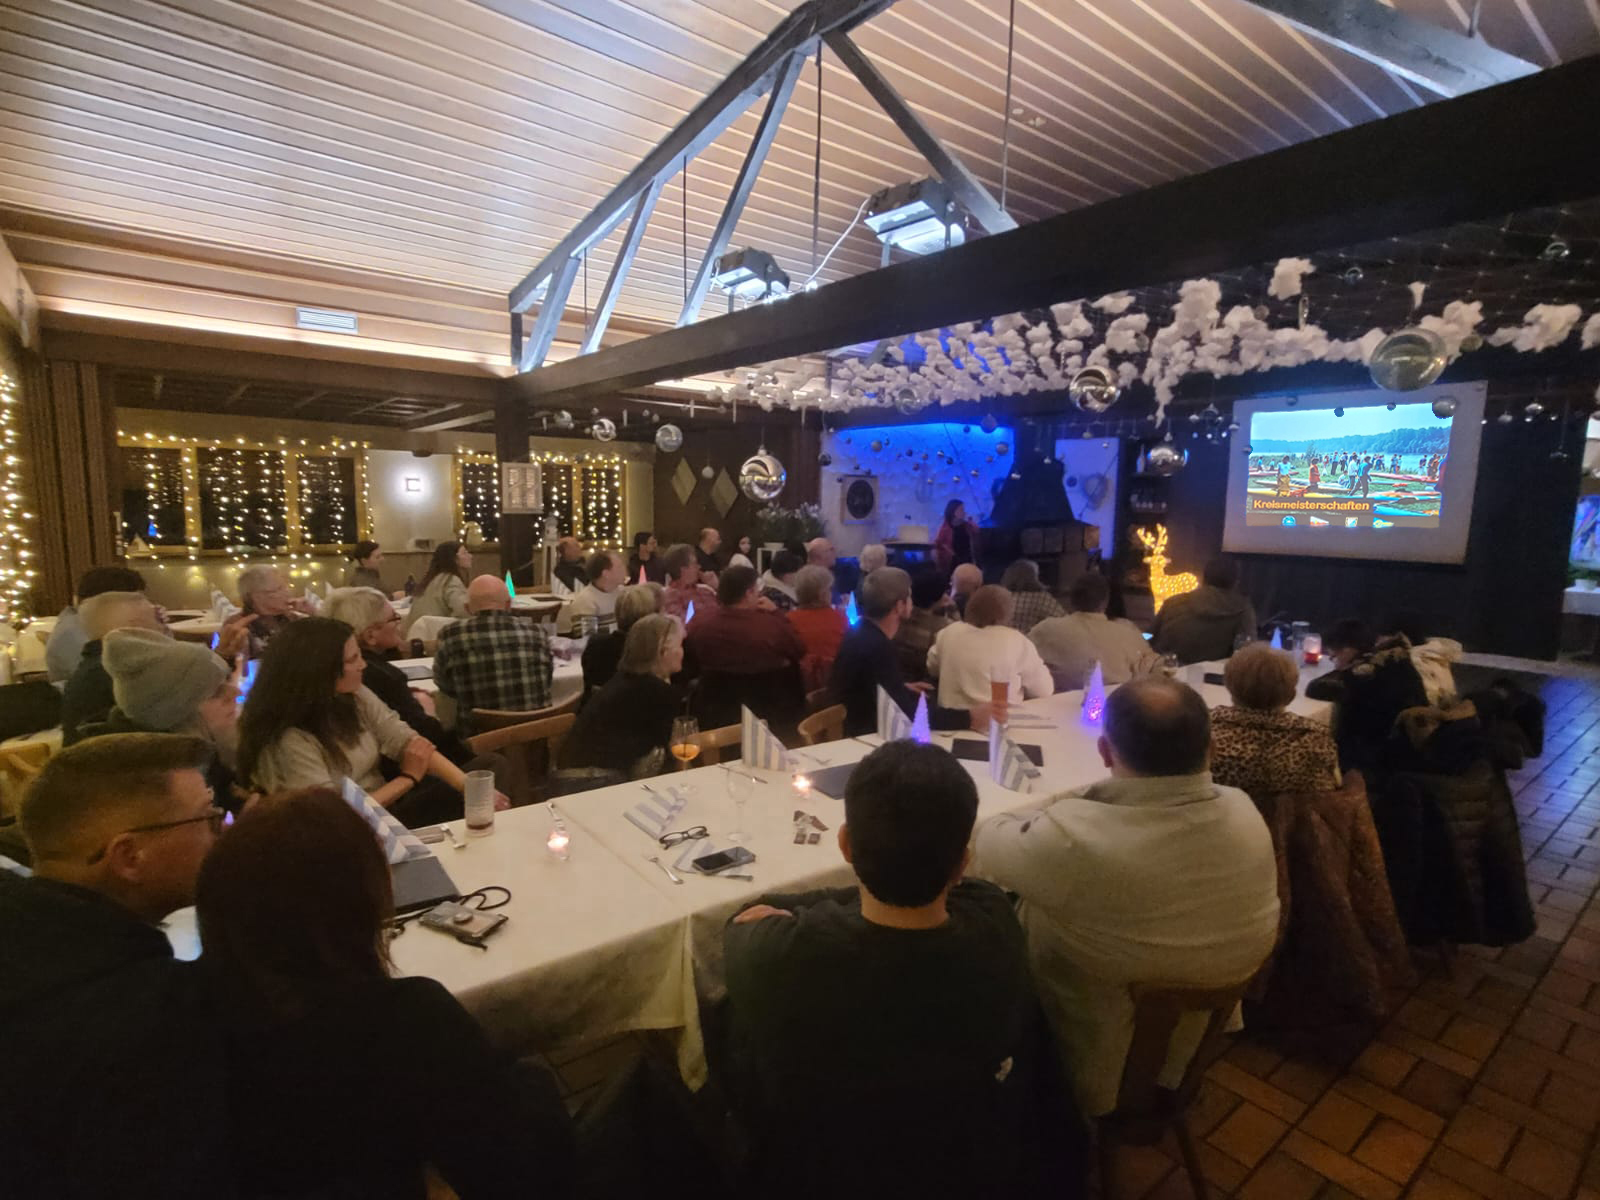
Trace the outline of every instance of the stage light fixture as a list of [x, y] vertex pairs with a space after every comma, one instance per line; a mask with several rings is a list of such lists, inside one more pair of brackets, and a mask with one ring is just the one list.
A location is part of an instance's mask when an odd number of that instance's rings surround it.
[[965, 230], [961, 211], [943, 183], [936, 179], [928, 178], [899, 184], [879, 191], [870, 198], [866, 206], [865, 222], [885, 245], [918, 255], [936, 252], [965, 241]]
[[750, 247], [742, 247], [728, 252], [717, 260], [712, 278], [714, 284], [729, 295], [752, 299], [763, 298], [774, 294], [787, 295], [791, 281], [768, 252]]

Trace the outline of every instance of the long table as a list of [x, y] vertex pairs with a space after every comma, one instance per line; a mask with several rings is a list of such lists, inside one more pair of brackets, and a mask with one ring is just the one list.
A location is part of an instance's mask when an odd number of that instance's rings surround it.
[[[434, 847], [461, 892], [495, 884], [511, 889], [508, 924], [480, 950], [414, 925], [393, 944], [393, 958], [401, 973], [434, 977], [450, 988], [500, 1045], [516, 1053], [547, 1051], [632, 1030], [677, 1031], [679, 1067], [691, 1087], [707, 1078], [698, 1003], [723, 991], [722, 930], [729, 916], [764, 893], [850, 884], [854, 877], [836, 845], [844, 804], [815, 790], [801, 791], [787, 772], [751, 770], [736, 762], [731, 767], [758, 780], [743, 812], [746, 846], [757, 855], [746, 881], [675, 870], [682, 883], [673, 883], [651, 857], [673, 867], [687, 852], [686, 845], [664, 850], [625, 816], [654, 789], [687, 787], [688, 799], [672, 828], [706, 825], [713, 837], [698, 845], [724, 847], [736, 821], [727, 765], [705, 767], [569, 796], [555, 803], [571, 837], [568, 861], [554, 858], [545, 847], [556, 818], [546, 804], [500, 813], [492, 836], [466, 840], [465, 848]], [[1013, 706], [1012, 740], [1041, 746], [1044, 766], [1028, 792], [1011, 791], [990, 780], [987, 762], [964, 762], [978, 784], [980, 821], [1002, 812], [1039, 806], [1049, 797], [1106, 775], [1095, 745], [1100, 731], [1081, 722], [1082, 694], [1073, 691]], [[801, 772], [860, 761], [880, 742], [874, 734], [795, 750]], [[812, 814], [828, 826], [815, 844], [794, 844], [794, 810]], [[1300, 696], [1290, 710], [1327, 721], [1329, 706]], [[1209, 704], [1226, 703], [1226, 691], [1203, 682], [1198, 688]], [[197, 949], [178, 919], [174, 941], [189, 955]], [[979, 734], [935, 734], [941, 745]]]

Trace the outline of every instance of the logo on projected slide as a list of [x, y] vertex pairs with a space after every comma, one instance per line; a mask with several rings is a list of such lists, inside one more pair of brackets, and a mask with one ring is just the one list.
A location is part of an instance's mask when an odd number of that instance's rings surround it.
[[1285, 526], [1294, 526], [1298, 523], [1294, 516], [1284, 516], [1281, 523]]
[[1327, 527], [1330, 523], [1326, 520], [1313, 516], [1308, 519], [1312, 527]]
[[1346, 517], [1344, 523], [1346, 528], [1354, 528], [1359, 527], [1359, 519], [1355, 517]]
[[1385, 520], [1375, 517], [1373, 521], [1373, 528], [1383, 529], [1393, 527], [1395, 522]]

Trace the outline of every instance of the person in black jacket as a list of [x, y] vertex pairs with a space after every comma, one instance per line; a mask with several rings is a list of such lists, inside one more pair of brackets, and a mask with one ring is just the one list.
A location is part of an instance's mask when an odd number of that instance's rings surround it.
[[[862, 619], [859, 625], [845, 636], [834, 663], [828, 689], [832, 699], [846, 706], [844, 733], [849, 737], [877, 731], [877, 691], [881, 686], [909, 716], [914, 715], [920, 693], [932, 691], [928, 684], [909, 685], [904, 680], [894, 640], [902, 622], [910, 615], [912, 607], [910, 577], [903, 569], [886, 567], [873, 571], [862, 583]], [[935, 729], [973, 729], [987, 732], [993, 709], [987, 702], [969, 710], [943, 707], [929, 699], [930, 726]]]
[[602, 768], [639, 776], [658, 773], [664, 760], [674, 718], [681, 710], [681, 699], [669, 680], [683, 667], [684, 635], [677, 618], [652, 613], [636, 620], [629, 630], [615, 676], [583, 708], [562, 749], [563, 768]]
[[212, 848], [222, 816], [200, 771], [211, 754], [202, 740], [168, 734], [106, 735], [65, 750], [45, 766], [24, 800], [20, 821], [35, 864], [32, 879], [0, 871], [0, 1027], [6, 1031], [6, 1085], [0, 1088], [0, 1190], [11, 1200], [97, 1200], [112, 1196], [134, 1200], [226, 1200], [233, 1192], [227, 1158], [222, 1050], [195, 966], [178, 962], [158, 922], [192, 901], [200, 864]]
[[328, 598], [323, 615], [342, 621], [353, 630], [364, 659], [363, 685], [421, 736], [432, 742], [436, 749], [457, 766], [465, 766], [473, 757], [470, 750], [455, 733], [446, 729], [438, 719], [430, 698], [426, 704], [412, 688], [410, 679], [389, 660], [400, 647], [400, 618], [387, 598], [375, 588], [337, 588]]
[[79, 608], [79, 620], [87, 639], [78, 666], [64, 688], [61, 712], [64, 745], [70, 746], [82, 737], [81, 727], [105, 721], [115, 702], [110, 678], [101, 660], [103, 638], [110, 631], [123, 628], [141, 628], [165, 635], [166, 631], [155, 606], [140, 592], [107, 592], [85, 601]]
[[596, 632], [588, 638], [581, 657], [584, 685], [584, 704], [613, 678], [622, 655], [628, 632], [636, 621], [645, 616], [661, 611], [664, 593], [662, 585], [648, 582], [624, 587], [616, 603], [616, 629]]
[[[392, 978], [385, 925], [394, 913], [390, 871], [366, 821], [329, 788], [314, 788], [281, 794], [248, 810], [219, 844], [200, 876], [196, 904], [205, 954], [201, 966], [225, 1024], [231, 1142], [239, 1188], [246, 1197], [322, 1196], [421, 1197], [425, 1170], [433, 1169], [461, 1200], [567, 1196], [574, 1162], [570, 1121], [550, 1080], [515, 1070], [493, 1050], [481, 1028], [441, 984], [423, 977]], [[418, 928], [405, 937], [438, 937]]]

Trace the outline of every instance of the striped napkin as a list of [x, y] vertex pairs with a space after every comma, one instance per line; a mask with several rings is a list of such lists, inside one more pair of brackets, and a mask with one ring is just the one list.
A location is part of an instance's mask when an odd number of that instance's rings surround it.
[[759, 718], [747, 707], [741, 706], [741, 759], [746, 767], [783, 771], [791, 770], [792, 766], [787, 750], [782, 743], [770, 730], [765, 722]]
[[898, 703], [880, 686], [877, 690], [877, 705], [878, 733], [881, 739], [886, 742], [911, 737], [911, 723]]
[[387, 862], [392, 865], [431, 856], [432, 852], [426, 845], [352, 780], [347, 777], [342, 780], [340, 791], [347, 803], [365, 818], [374, 831]]
[[990, 721], [990, 752], [989, 756], [991, 776], [994, 781], [1011, 790], [1031, 792], [1031, 782], [1041, 774], [1024, 753], [1007, 735], [1003, 727], [996, 722]]

